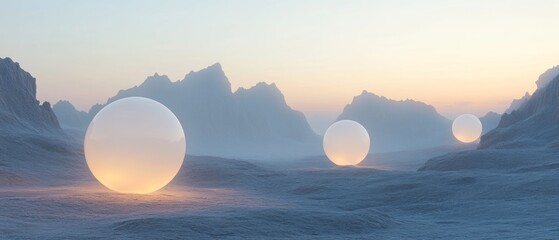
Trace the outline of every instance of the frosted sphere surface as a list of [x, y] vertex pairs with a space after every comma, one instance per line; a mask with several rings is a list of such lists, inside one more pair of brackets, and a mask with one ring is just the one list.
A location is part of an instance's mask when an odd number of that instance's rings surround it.
[[331, 125], [326, 132], [323, 139], [323, 146], [325, 153], [330, 160], [337, 165], [343, 166], [356, 165], [362, 161], [367, 156], [370, 146], [370, 139], [367, 130], [360, 124], [351, 120], [341, 120]]
[[466, 143], [470, 143], [475, 141], [481, 136], [482, 130], [482, 124], [480, 120], [474, 115], [470, 114], [463, 114], [456, 118], [452, 124], [452, 128], [453, 134], [457, 140]]
[[176, 117], [167, 107], [156, 101], [141, 97], [129, 97], [112, 102], [99, 111], [88, 126], [84, 142], [84, 153], [88, 167], [98, 181], [108, 188], [117, 192], [143, 194], [153, 192], [162, 188], [166, 185], [175, 177], [182, 165], [186, 151], [186, 142], [182, 126]]

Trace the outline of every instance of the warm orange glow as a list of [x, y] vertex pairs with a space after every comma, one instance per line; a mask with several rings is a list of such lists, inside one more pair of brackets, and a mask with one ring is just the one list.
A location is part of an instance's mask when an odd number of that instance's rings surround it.
[[324, 136], [323, 143], [324, 150], [328, 158], [334, 163], [341, 166], [356, 165], [360, 163], [367, 155], [370, 147], [370, 140], [366, 129], [357, 122], [349, 120], [342, 120], [331, 125], [327, 130]]
[[92, 173], [102, 184], [112, 190], [124, 193], [151, 193], [167, 185], [177, 174], [182, 164], [185, 154], [185, 138], [181, 124], [172, 112], [160, 103], [146, 98], [134, 97], [118, 100], [108, 105], [97, 114], [88, 127], [84, 143], [85, 158]]
[[471, 114], [463, 114], [455, 119], [452, 126], [452, 130], [455, 137], [458, 140], [465, 143], [470, 143], [476, 141], [480, 136], [482, 132], [482, 125], [479, 119], [475, 116]]

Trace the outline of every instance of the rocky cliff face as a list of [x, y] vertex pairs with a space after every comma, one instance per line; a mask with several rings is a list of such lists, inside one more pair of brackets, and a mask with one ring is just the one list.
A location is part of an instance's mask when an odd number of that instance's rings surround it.
[[559, 76], [559, 65], [557, 66], [555, 66], [547, 70], [539, 76], [538, 80], [536, 82], [538, 89], [546, 87], [546, 86], [558, 76]]
[[529, 100], [531, 96], [527, 91], [524, 96], [518, 99], [513, 99], [508, 109], [504, 110], [506, 111], [504, 112], [509, 114], [523, 106]]
[[557, 76], [544, 87], [538, 88], [529, 100], [518, 109], [509, 114], [504, 114], [497, 128], [483, 136], [480, 142], [479, 148], [506, 148], [529, 147], [559, 147], [559, 116], [559, 76]]
[[60, 129], [57, 119], [51, 108], [50, 104], [47, 101], [42, 104], [36, 99], [36, 79], [27, 72], [21, 68], [19, 64], [14, 62], [9, 58], [0, 59], [0, 130], [5, 131], [9, 131], [15, 129], [22, 129], [36, 131], [55, 131]]
[[356, 121], [362, 124], [367, 130], [371, 138], [371, 152], [385, 152], [428, 148], [451, 144], [455, 142], [451, 130], [451, 121], [438, 113], [433, 106], [428, 105], [424, 103], [411, 100], [397, 101], [382, 97], [366, 91], [363, 91], [361, 95], [354, 97], [352, 103], [346, 106], [337, 120], [342, 120], [346, 119]]
[[[87, 176], [85, 162], [78, 159], [83, 159], [80, 145], [61, 130], [57, 119], [49, 103], [45, 102], [41, 104], [36, 100], [36, 80], [17, 63], [8, 58], [0, 59], [0, 171], [10, 171], [18, 180], [13, 183], [7, 182], [8, 185], [15, 184], [44, 183], [46, 179], [55, 182], [67, 180], [70, 175], [75, 176]], [[7, 183], [0, 179], [0, 186]]]

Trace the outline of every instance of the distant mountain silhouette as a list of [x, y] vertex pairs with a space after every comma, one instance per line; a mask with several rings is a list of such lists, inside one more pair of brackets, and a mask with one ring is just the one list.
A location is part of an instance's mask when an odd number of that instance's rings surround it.
[[182, 123], [187, 139], [187, 153], [193, 155], [210, 155], [223, 157], [268, 158], [312, 155], [321, 153], [320, 137], [313, 132], [302, 113], [291, 109], [286, 103], [284, 97], [278, 88], [273, 84], [260, 83], [249, 89], [239, 88], [236, 92], [232, 93], [230, 83], [223, 71], [219, 63], [197, 72], [189, 72], [183, 80], [172, 82], [167, 76], [156, 74], [147, 78], [141, 85], [128, 89], [119, 91], [117, 95], [109, 99], [106, 104], [93, 106], [88, 114], [89, 118], [84, 125], [72, 123], [73, 119], [81, 118], [84, 114], [68, 113], [57, 111], [61, 123], [75, 126], [80, 125], [87, 126], [89, 121], [104, 105], [125, 97], [140, 96], [157, 100], [172, 110]]
[[81, 129], [86, 129], [87, 125], [91, 118], [87, 112], [82, 111], [78, 111], [70, 102], [65, 100], [61, 100], [54, 104], [52, 108], [60, 123], [61, 127], [66, 129], [70, 128]]
[[482, 127], [483, 129], [482, 134], [484, 134], [492, 130], [497, 127], [497, 126], [500, 121], [502, 115], [495, 112], [490, 111], [485, 115], [479, 118], [481, 123], [482, 123]]
[[354, 97], [352, 103], [346, 105], [338, 119], [341, 120], [347, 119], [356, 121], [362, 124], [368, 131], [371, 138], [371, 152], [383, 152], [409, 150], [428, 148], [452, 144], [455, 142], [453, 137], [451, 128], [452, 122], [438, 113], [434, 107], [421, 102], [410, 100], [398, 101], [375, 95], [364, 90], [361, 95]]
[[20, 67], [18, 63], [14, 62], [9, 58], [0, 58], [0, 131], [10, 131], [16, 129], [38, 132], [47, 131], [56, 131], [60, 129], [57, 119], [51, 108], [50, 103], [46, 102], [42, 104], [36, 99], [36, 79]]

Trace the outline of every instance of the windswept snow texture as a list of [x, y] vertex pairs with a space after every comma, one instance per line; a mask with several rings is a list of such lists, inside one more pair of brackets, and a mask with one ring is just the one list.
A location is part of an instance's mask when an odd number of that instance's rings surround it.
[[9, 58], [0, 59], [0, 187], [8, 187], [42, 183], [44, 179], [49, 179], [50, 183], [54, 184], [67, 181], [71, 181], [85, 175], [84, 165], [74, 160], [81, 156], [81, 145], [62, 131], [55, 115], [47, 101], [42, 104], [36, 99], [36, 79], [20, 67], [20, 65]]
[[[87, 176], [65, 183], [53, 183], [48, 176], [40, 181], [27, 181], [27, 173], [20, 174], [22, 180], [19, 185], [0, 186], [0, 239], [94, 239], [98, 238], [121, 239], [278, 239], [282, 238], [301, 239], [554, 239], [558, 232], [559, 189], [556, 184], [559, 180], [559, 163], [535, 166], [531, 168], [491, 169], [480, 171], [450, 172], [425, 172], [383, 171], [368, 167], [332, 167], [325, 158], [292, 166], [267, 165], [255, 162], [209, 157], [188, 157], [177, 178], [166, 188], [151, 195], [126, 195], [110, 192]], [[1, 171], [2, 180], [13, 177]], [[74, 163], [84, 163], [78, 156]]]

